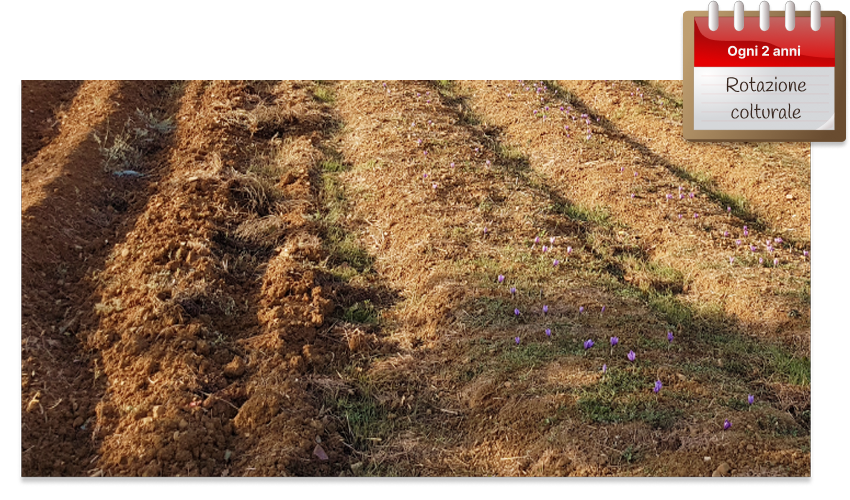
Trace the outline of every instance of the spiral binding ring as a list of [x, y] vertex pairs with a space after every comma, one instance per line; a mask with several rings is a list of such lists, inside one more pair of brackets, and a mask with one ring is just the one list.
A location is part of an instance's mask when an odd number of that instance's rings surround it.
[[708, 8], [708, 26], [711, 31], [716, 31], [719, 26], [719, 7], [717, 1], [710, 1]]
[[744, 6], [742, 1], [736, 1], [734, 5], [734, 27], [736, 31], [742, 31], [744, 28]]

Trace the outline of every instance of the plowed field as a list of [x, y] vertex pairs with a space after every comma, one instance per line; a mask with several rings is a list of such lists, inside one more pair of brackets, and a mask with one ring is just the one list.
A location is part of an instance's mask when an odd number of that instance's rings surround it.
[[22, 82], [22, 476], [810, 476], [810, 144], [766, 143], [688, 143], [681, 138], [682, 85], [676, 81], [140, 81]]

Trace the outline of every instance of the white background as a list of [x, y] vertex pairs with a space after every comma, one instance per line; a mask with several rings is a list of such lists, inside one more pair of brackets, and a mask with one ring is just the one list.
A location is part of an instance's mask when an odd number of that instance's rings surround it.
[[[515, 78], [520, 79], [682, 79], [682, 15], [685, 10], [706, 10], [708, 2], [680, 1], [464, 1], [460, 0], [347, 2], [331, 0], [308, 3], [238, 1], [234, 3], [161, 1], [133, 2], [57, 2], [44, 0], [3, 8], [0, 20], [4, 73], [2, 95], [3, 214], [5, 279], [2, 287], [3, 349], [3, 478], [14, 497], [39, 498], [262, 498], [296, 497], [317, 500], [402, 497], [529, 498], [668, 498], [674, 495], [698, 498], [834, 498], [847, 492], [848, 443], [846, 370], [849, 353], [846, 286], [848, 278], [846, 192], [850, 180], [847, 144], [812, 144], [812, 352], [812, 479], [752, 480], [666, 479], [574, 479], [296, 480], [20, 480], [20, 203], [20, 79], [166, 78], [451, 79]], [[822, 9], [850, 12], [848, 1], [823, 0]], [[721, 0], [720, 10], [733, 10], [732, 0]], [[745, 1], [746, 10], [758, 10], [758, 1]], [[784, 2], [774, 2], [773, 10], [784, 10]]]

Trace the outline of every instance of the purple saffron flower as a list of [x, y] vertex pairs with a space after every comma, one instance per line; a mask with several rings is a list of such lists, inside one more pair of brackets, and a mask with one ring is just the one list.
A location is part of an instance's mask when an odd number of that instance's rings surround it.
[[511, 295], [515, 295], [516, 293], [516, 289], [515, 287], [511, 287], [510, 290]]
[[763, 258], [761, 257], [759, 257], [759, 263], [760, 265], [763, 264]]
[[606, 306], [603, 305], [601, 311], [601, 313], [604, 313], [606, 309]]
[[732, 264], [734, 261], [734, 257], [730, 256], [729, 259], [730, 264]]
[[490, 160], [486, 160], [485, 164], [488, 168], [491, 164]]
[[425, 152], [424, 150], [424, 154], [426, 157], [428, 153], [427, 149]]
[[756, 252], [757, 251], [757, 247], [753, 245], [750, 245], [749, 249], [750, 248], [752, 252]]
[[547, 246], [544, 245], [542, 248], [542, 252], [544, 252], [544, 254], [547, 250], [548, 249]]
[[499, 275], [497, 279], [500, 284], [504, 282], [505, 277], [503, 275]]
[[671, 331], [668, 331], [667, 333], [667, 337], [668, 343], [670, 343], [674, 340], [674, 336]]
[[632, 198], [636, 197], [635, 196], [635, 194], [633, 193], [629, 196]]
[[556, 239], [554, 236], [550, 238], [550, 243], [553, 244], [555, 243], [555, 239]]
[[728, 237], [729, 236], [729, 232], [728, 230], [724, 232], [724, 237]]
[[809, 256], [809, 252], [806, 250], [804, 250], [803, 253], [804, 257], [808, 257]]
[[486, 227], [483, 229], [483, 233], [486, 235], [488, 233], [488, 229]]
[[544, 314], [548, 314], [549, 307], [547, 306], [549, 305], [544, 305], [543, 308], [543, 312]]
[[673, 197], [673, 195], [668, 193], [668, 194], [665, 195], [666, 200], [668, 201], [672, 199]]
[[518, 336], [516, 336], [514, 340], [515, 340], [516, 345], [519, 345], [520, 343], [520, 337]]
[[682, 216], [682, 214], [678, 214], [678, 219], [681, 220]]
[[693, 199], [694, 197], [694, 193], [692, 192], [689, 193], [689, 198]]
[[520, 314], [520, 312], [517, 307], [514, 311], [515, 317], [518, 317]]
[[560, 263], [559, 260], [555, 259], [553, 262], [553, 267], [557, 267], [559, 264]]
[[584, 342], [584, 349], [586, 350], [591, 348], [594, 346], [594, 342], [590, 339], [588, 339], [588, 340]]
[[433, 189], [436, 190], [438, 185], [437, 183], [433, 183], [432, 186]]
[[694, 217], [695, 219], [699, 217], [699, 214], [698, 213], [694, 213]]
[[603, 364], [602, 371], [603, 374], [607, 372], [607, 364]]
[[540, 241], [539, 237], [535, 237], [534, 242], [534, 244], [540, 243], [538, 242]]
[[657, 394], [661, 389], [662, 387], [663, 386], [661, 381], [657, 379], [653, 388], [653, 392]]
[[751, 405], [754, 403], [754, 396], [751, 394], [749, 394], [748, 397], [748, 404]]
[[428, 176], [428, 174], [426, 173], [423, 174], [423, 179], [427, 178]]
[[454, 168], [455, 167], [455, 163], [453, 162], [451, 162], [450, 165], [450, 167]]
[[731, 213], [731, 207], [729, 206], [727, 206], [727, 213]]
[[741, 240], [739, 239], [737, 240], [735, 240], [736, 245], [739, 246], [741, 245]]
[[724, 431], [729, 429], [732, 425], [730, 421], [727, 419], [724, 420], [723, 429]]
[[545, 333], [547, 337], [551, 337], [551, 329], [547, 329], [549, 328], [545, 329]]
[[743, 226], [743, 234], [745, 237], [749, 235], [748, 227], [747, 226]]
[[631, 349], [627, 355], [627, 357], [630, 362], [634, 362], [636, 358], [636, 356], [635, 354]]
[[582, 306], [579, 307], [579, 312], [580, 314], [584, 312], [584, 307]]
[[422, 139], [418, 139], [418, 141], [417, 141], [420, 146], [422, 143]]
[[775, 258], [773, 262], [775, 267], [778, 266], [779, 260], [778, 258]]
[[618, 344], [619, 340], [619, 338], [617, 337], [611, 337], [610, 339], [610, 343], [612, 347], [616, 346]]
[[567, 253], [570, 254], [571, 254], [573, 249], [571, 248], [573, 247], [569, 246], [567, 248]]
[[783, 243], [783, 239], [780, 237], [778, 237], [774, 239], [774, 243], [778, 244], [782, 244]]
[[634, 175], [634, 177], [638, 177], [638, 174], [635, 170]]

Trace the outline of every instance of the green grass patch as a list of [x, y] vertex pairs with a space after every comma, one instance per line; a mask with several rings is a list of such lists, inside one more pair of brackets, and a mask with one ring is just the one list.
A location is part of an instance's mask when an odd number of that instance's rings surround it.
[[344, 310], [342, 318], [346, 321], [352, 323], [377, 324], [380, 319], [380, 311], [368, 300], [364, 300], [364, 301], [356, 303]]
[[386, 438], [392, 430], [392, 424], [387, 418], [387, 412], [377, 404], [369, 394], [361, 395], [347, 395], [328, 402], [328, 406], [334, 409], [334, 413], [342, 420], [343, 432], [348, 435], [353, 447], [362, 451], [366, 451], [378, 441]]
[[313, 91], [313, 94], [316, 100], [325, 103], [332, 103], [336, 100], [336, 96], [333, 88], [326, 85], [319, 83], [321, 84], [317, 84]]
[[611, 217], [609, 212], [606, 208], [601, 206], [591, 207], [587, 207], [575, 204], [563, 203], [555, 203], [549, 209], [555, 213], [563, 215], [573, 220], [593, 223], [602, 226], [609, 226]]

